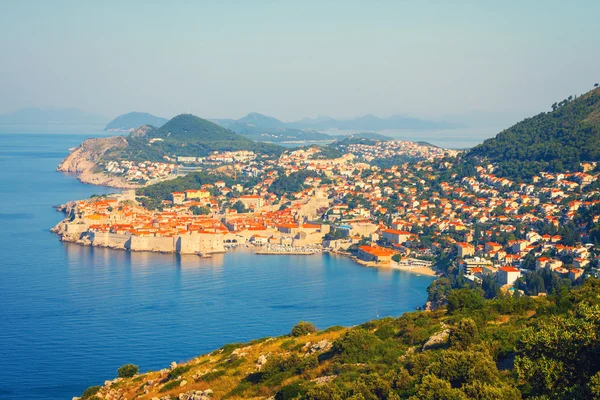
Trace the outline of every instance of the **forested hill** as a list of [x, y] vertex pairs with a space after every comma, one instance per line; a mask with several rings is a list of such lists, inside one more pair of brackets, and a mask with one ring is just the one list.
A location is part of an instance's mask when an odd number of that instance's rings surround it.
[[[226, 151], [247, 150], [265, 154], [280, 154], [283, 149], [275, 145], [253, 141], [209, 121], [190, 114], [181, 114], [168, 121], [161, 128], [148, 131], [147, 136], [142, 140], [151, 139], [162, 139], [153, 143], [152, 147], [168, 155], [193, 156], [204, 156], [215, 150]], [[129, 138], [130, 145], [134, 144], [135, 139]]]
[[520, 122], [470, 150], [466, 158], [485, 159], [497, 165], [496, 175], [521, 180], [527, 180], [541, 171], [561, 172], [580, 170], [580, 162], [600, 160], [600, 88], [596, 88], [579, 97], [571, 97], [552, 105], [553, 111], [537, 115]]

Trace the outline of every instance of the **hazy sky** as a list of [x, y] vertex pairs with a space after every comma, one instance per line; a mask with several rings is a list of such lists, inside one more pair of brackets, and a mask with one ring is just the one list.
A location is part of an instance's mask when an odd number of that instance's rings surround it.
[[547, 109], [553, 102], [590, 89], [600, 78], [600, 1], [500, 0], [281, 1], [149, 1], [53, 1], [0, 0], [0, 114], [24, 107], [74, 107], [112, 117], [130, 111], [147, 111], [167, 118], [186, 111], [204, 117], [240, 117], [253, 110], [287, 120], [320, 114], [343, 117], [372, 113], [380, 115], [402, 114], [432, 116], [479, 111], [531, 113]]

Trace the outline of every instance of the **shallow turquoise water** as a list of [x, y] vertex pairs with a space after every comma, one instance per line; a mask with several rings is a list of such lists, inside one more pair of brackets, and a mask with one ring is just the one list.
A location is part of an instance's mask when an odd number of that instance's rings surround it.
[[172, 361], [182, 361], [229, 343], [287, 333], [298, 320], [310, 320], [320, 327], [357, 324], [373, 318], [401, 314], [423, 304], [426, 298], [426, 289], [432, 278], [405, 273], [362, 268], [345, 258], [333, 256], [256, 256], [247, 251], [234, 251], [208, 260], [197, 257], [114, 251], [62, 243], [48, 230], [63, 217], [51, 206], [111, 190], [82, 184], [73, 177], [53, 171], [68, 149], [80, 143], [86, 136], [72, 135], [0, 135], [0, 399], [69, 399], [86, 388], [112, 378], [121, 364], [132, 362], [144, 370], [164, 368]]

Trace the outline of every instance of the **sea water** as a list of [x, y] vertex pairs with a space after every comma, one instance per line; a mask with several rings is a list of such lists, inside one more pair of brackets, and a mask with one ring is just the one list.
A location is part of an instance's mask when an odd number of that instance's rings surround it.
[[80, 394], [86, 388], [116, 377], [116, 368], [125, 363], [138, 364], [142, 372], [167, 367], [171, 361], [184, 361], [232, 342], [242, 342], [266, 336], [286, 334], [300, 320], [310, 321], [320, 328], [336, 325], [352, 326], [378, 317], [397, 316], [425, 304], [427, 287], [434, 278], [397, 271], [370, 269], [359, 266], [347, 258], [332, 255], [290, 256], [281, 255], [259, 256], [248, 250], [237, 250], [205, 260], [198, 257], [148, 253], [134, 253], [62, 243], [48, 230], [65, 217], [51, 207], [72, 200], [110, 192], [114, 189], [81, 184], [75, 177], [54, 171], [62, 158], [89, 135], [32, 134], [0, 135], [0, 399], [69, 399]]

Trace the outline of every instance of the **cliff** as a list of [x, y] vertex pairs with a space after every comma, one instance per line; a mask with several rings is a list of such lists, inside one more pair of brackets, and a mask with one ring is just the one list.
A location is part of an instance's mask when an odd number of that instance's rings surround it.
[[65, 172], [78, 173], [92, 171], [97, 163], [108, 151], [118, 149], [123, 149], [127, 146], [127, 142], [125, 138], [121, 136], [115, 136], [115, 137], [87, 139], [67, 156], [58, 166], [57, 171]]
[[129, 183], [118, 177], [110, 176], [96, 170], [97, 163], [105, 157], [108, 153], [125, 149], [128, 144], [126, 139], [121, 136], [87, 139], [81, 145], [76, 148], [66, 157], [62, 161], [57, 168], [57, 171], [63, 172], [74, 173], [78, 174], [78, 179], [84, 183], [121, 188], [136, 188], [140, 186]]

